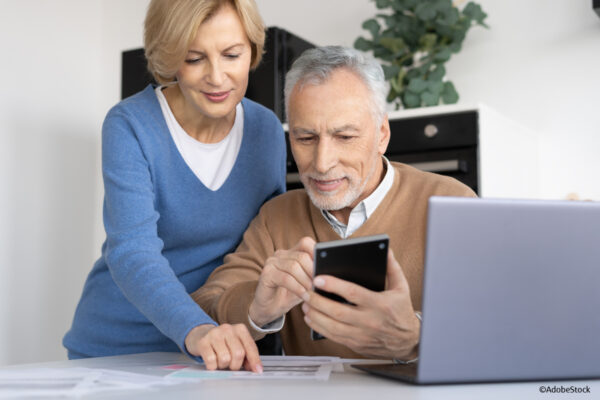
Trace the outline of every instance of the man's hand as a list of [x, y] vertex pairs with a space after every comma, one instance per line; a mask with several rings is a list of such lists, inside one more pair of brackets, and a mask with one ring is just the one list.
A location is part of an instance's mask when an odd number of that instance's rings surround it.
[[232, 325], [226, 324], [215, 326], [210, 324], [198, 325], [190, 331], [186, 337], [185, 344], [187, 351], [194, 356], [201, 356], [208, 370], [223, 369], [239, 370], [243, 366], [246, 370], [261, 373], [263, 370], [257, 347], [248, 330], [245, 325], [241, 324]]
[[342, 344], [360, 354], [371, 357], [391, 358], [408, 360], [416, 357], [420, 328], [420, 323], [415, 314], [410, 297], [409, 287], [402, 270], [390, 249], [388, 259], [386, 290], [382, 292], [373, 292], [361, 286], [330, 276], [324, 275], [315, 277], [314, 282], [316, 287], [341, 296], [355, 305], [343, 304], [332, 300], [313, 292], [307, 293], [303, 307], [306, 323], [313, 329], [329, 339]]
[[256, 325], [262, 326], [280, 317], [302, 301], [303, 294], [310, 290], [312, 286], [313, 256], [315, 241], [309, 237], [304, 237], [290, 250], [277, 250], [273, 256], [267, 259], [259, 279], [254, 299], [249, 308], [249, 316]]

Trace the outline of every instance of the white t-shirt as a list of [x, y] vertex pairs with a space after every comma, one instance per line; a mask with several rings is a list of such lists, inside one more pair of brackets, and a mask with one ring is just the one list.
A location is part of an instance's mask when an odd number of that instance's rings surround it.
[[179, 124], [175, 118], [162, 91], [163, 86], [159, 86], [155, 90], [165, 121], [178, 150], [185, 162], [202, 183], [212, 191], [218, 190], [228, 177], [236, 161], [241, 145], [243, 134], [244, 116], [241, 102], [237, 104], [235, 120], [231, 130], [225, 138], [217, 143], [202, 143], [188, 135]]

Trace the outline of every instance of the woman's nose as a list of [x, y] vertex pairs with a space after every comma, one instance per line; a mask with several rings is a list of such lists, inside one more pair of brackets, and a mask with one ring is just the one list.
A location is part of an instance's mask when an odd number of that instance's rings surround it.
[[224, 82], [224, 72], [221, 66], [218, 62], [211, 62], [210, 64], [207, 78], [209, 83], [214, 86], [221, 86]]

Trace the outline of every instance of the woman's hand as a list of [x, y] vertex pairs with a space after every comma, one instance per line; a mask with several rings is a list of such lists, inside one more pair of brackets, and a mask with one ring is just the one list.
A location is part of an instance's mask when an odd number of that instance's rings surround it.
[[208, 370], [223, 369], [239, 370], [242, 366], [247, 370], [262, 373], [263, 369], [256, 345], [245, 325], [241, 324], [232, 325], [226, 324], [216, 326], [209, 324], [205, 324], [194, 327], [188, 334], [185, 340], [185, 345], [188, 352], [193, 355], [202, 357], [203, 360]]

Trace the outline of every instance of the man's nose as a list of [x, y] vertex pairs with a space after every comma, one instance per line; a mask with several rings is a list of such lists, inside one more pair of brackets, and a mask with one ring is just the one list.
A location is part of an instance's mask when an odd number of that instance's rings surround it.
[[334, 146], [328, 138], [321, 138], [318, 143], [315, 150], [314, 161], [314, 167], [317, 172], [322, 174], [326, 173], [334, 167], [337, 163], [337, 152]]

